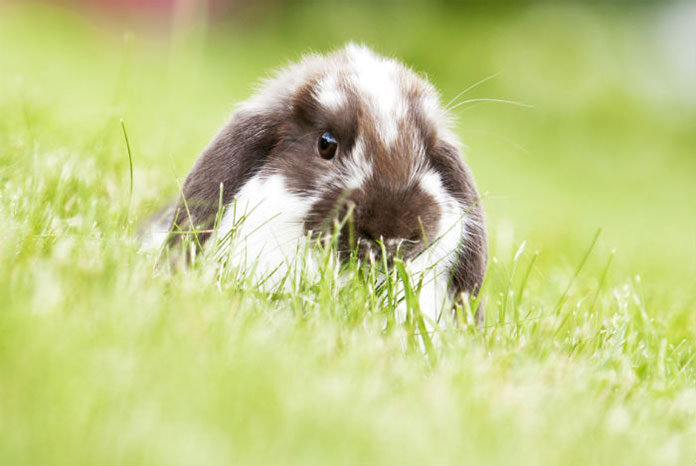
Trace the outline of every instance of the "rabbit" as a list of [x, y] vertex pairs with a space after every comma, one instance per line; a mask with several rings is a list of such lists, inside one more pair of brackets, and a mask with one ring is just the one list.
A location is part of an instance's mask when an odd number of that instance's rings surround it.
[[[195, 235], [194, 250], [204, 248], [214, 234], [219, 238], [236, 232], [229, 248], [236, 250], [231, 259], [236, 265], [271, 274], [281, 266], [288, 266], [313, 237], [325, 235], [338, 225], [338, 252], [354, 247], [362, 258], [391, 261], [398, 254], [412, 271], [427, 271], [433, 275], [420, 292], [421, 310], [431, 323], [438, 320], [442, 311], [466, 295], [474, 297], [480, 292], [487, 266], [487, 234], [481, 200], [471, 173], [462, 159], [458, 140], [450, 128], [449, 116], [439, 102], [438, 93], [428, 81], [394, 59], [381, 57], [365, 46], [351, 43], [327, 55], [311, 54], [275, 73], [253, 96], [241, 104], [197, 160], [183, 183], [179, 200], [163, 214], [168, 226], [155, 231], [151, 243], [169, 248], [181, 242], [185, 232]], [[483, 306], [476, 310], [477, 321], [483, 318]], [[351, 221], [338, 223], [346, 216]]]

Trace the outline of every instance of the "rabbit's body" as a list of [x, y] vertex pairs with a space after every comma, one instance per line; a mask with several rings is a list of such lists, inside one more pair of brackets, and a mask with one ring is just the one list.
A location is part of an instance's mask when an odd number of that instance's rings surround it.
[[235, 266], [252, 270], [259, 277], [266, 275], [283, 276], [313, 239], [331, 234], [339, 221], [343, 225], [338, 238], [339, 255], [355, 249], [365, 258], [380, 260], [383, 245], [390, 261], [399, 254], [413, 273], [426, 272], [421, 298], [421, 308], [432, 320], [462, 292], [477, 295], [484, 277], [487, 260], [486, 234], [480, 200], [473, 179], [461, 158], [456, 137], [449, 129], [447, 115], [440, 105], [438, 95], [430, 84], [396, 61], [379, 57], [363, 46], [350, 45], [327, 56], [312, 55], [278, 73], [236, 111], [229, 122], [198, 159], [182, 187], [184, 200], [179, 201], [172, 218], [169, 246], [178, 242], [182, 232], [198, 231], [197, 242], [205, 244], [215, 223], [221, 200], [224, 211], [216, 233], [218, 239], [227, 237], [225, 258]]

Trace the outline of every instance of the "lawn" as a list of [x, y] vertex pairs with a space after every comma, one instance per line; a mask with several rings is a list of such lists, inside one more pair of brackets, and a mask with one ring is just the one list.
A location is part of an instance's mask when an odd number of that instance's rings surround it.
[[[319, 8], [317, 3], [250, 13], [245, 19], [212, 24], [180, 24], [170, 29], [125, 20], [115, 21], [46, 5], [0, 4], [0, 417], [0, 464], [247, 464], [694, 464], [696, 451], [696, 90], [678, 55], [679, 12], [663, 6], [549, 4], [510, 8], [444, 8], [423, 3], [385, 4], [355, 3]], [[431, 354], [403, 345], [408, 326], [384, 328], [385, 306], [374, 303], [366, 286], [339, 287], [330, 277], [290, 293], [265, 294], [216, 274], [214, 266], [198, 266], [184, 273], [168, 273], [138, 249], [138, 224], [173, 197], [196, 156], [258, 79], [307, 51], [328, 51], [349, 40], [364, 42], [425, 74], [440, 89], [444, 103], [479, 81], [490, 78], [465, 94], [470, 99], [500, 99], [523, 104], [474, 101], [457, 108], [457, 132], [467, 144], [466, 157], [484, 194], [491, 243], [490, 264], [484, 293], [487, 309], [484, 325], [464, 324], [444, 332]], [[121, 119], [131, 142], [134, 169], [131, 195], [129, 161]]]

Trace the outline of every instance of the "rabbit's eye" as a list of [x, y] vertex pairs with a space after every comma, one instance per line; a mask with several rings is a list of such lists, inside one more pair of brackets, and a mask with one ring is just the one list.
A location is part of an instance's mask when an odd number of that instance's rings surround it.
[[319, 139], [318, 144], [318, 149], [319, 155], [323, 158], [328, 160], [334, 157], [337, 149], [338, 143], [337, 139], [333, 135], [333, 134], [327, 131], [323, 133]]

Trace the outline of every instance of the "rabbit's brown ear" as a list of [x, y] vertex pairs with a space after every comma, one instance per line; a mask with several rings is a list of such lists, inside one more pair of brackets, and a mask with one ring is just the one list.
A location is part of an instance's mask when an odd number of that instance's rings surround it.
[[[481, 199], [472, 176], [462, 159], [460, 152], [455, 146], [443, 142], [431, 153], [431, 162], [442, 178], [444, 185], [448, 192], [461, 203], [466, 213], [466, 233], [460, 244], [456, 263], [453, 270], [452, 283], [453, 290], [458, 296], [463, 292], [473, 297], [477, 296], [481, 290], [486, 273], [488, 258], [488, 248], [484, 214]], [[480, 323], [483, 319], [483, 303], [476, 311], [476, 318]]]
[[278, 141], [278, 128], [281, 118], [278, 114], [239, 109], [199, 157], [186, 178], [182, 187], [182, 192], [174, 211], [169, 237], [167, 242], [169, 246], [179, 243], [183, 237], [193, 238], [195, 244], [202, 245], [210, 235], [222, 199], [222, 206], [228, 205], [239, 190], [264, 164], [270, 152]]

